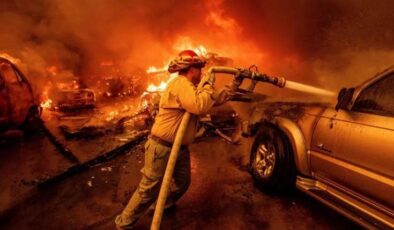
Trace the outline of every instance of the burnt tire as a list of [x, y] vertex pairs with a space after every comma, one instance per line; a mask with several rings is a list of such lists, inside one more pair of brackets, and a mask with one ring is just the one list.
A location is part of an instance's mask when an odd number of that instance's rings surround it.
[[261, 189], [274, 192], [287, 192], [294, 188], [295, 183], [296, 173], [293, 155], [289, 140], [285, 134], [275, 127], [267, 124], [262, 126], [258, 132], [252, 148], [252, 151], [250, 157], [250, 172]]

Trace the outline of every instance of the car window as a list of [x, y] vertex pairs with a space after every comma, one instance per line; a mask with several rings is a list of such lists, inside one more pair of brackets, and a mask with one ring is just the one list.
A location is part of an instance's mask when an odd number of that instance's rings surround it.
[[10, 65], [6, 63], [1, 63], [0, 66], [0, 71], [1, 71], [3, 76], [6, 83], [18, 83], [18, 77], [15, 72], [11, 65]]
[[369, 113], [385, 116], [390, 116], [394, 117], [394, 73], [391, 74], [376, 82], [362, 91], [358, 97], [352, 109], [354, 111]]

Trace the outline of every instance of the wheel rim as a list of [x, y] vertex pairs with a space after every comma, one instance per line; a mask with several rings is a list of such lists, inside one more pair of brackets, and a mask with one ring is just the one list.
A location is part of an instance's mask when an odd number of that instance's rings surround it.
[[276, 154], [275, 149], [273, 145], [268, 143], [261, 143], [258, 147], [256, 151], [255, 158], [255, 167], [256, 171], [260, 177], [264, 178], [268, 178], [272, 175], [273, 171], [276, 161]]

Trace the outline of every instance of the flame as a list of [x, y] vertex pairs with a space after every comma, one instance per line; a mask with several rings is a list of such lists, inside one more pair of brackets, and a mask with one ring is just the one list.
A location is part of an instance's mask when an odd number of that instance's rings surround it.
[[169, 74], [167, 81], [160, 81], [162, 82], [158, 85], [153, 84], [149, 84], [146, 90], [146, 92], [161, 92], [165, 90], [169, 82], [173, 80], [177, 75], [177, 73], [172, 73], [174, 74]]
[[52, 76], [56, 76], [58, 72], [58, 68], [57, 67], [53, 65], [54, 66], [50, 66], [46, 68], [46, 71], [50, 73]]
[[197, 53], [199, 56], [206, 57], [208, 53], [207, 49], [203, 46], [201, 45], [197, 47], [192, 50]]
[[[200, 56], [205, 57], [208, 55], [208, 52], [206, 48], [202, 45], [194, 46], [189, 37], [182, 37], [180, 40], [180, 42], [176, 43], [173, 48], [178, 52], [188, 49], [193, 50], [196, 54]], [[168, 63], [161, 67], [159, 67], [151, 66], [147, 68], [146, 72], [151, 74], [167, 72], [169, 64], [171, 60], [171, 59], [164, 62], [166, 63]]]
[[147, 90], [149, 92], [153, 92], [164, 91], [167, 86], [167, 82], [162, 81], [160, 84], [160, 85], [157, 86], [153, 84], [148, 85]]
[[0, 57], [2, 57], [9, 60], [10, 61], [14, 64], [18, 64], [21, 63], [21, 60], [17, 58], [13, 57], [10, 55], [6, 53], [0, 53]]
[[184, 36], [182, 38], [181, 36], [175, 44], [174, 43], [173, 49], [178, 52], [182, 51], [183, 50], [192, 50], [200, 56], [205, 57], [208, 53], [207, 49], [205, 46], [201, 45], [195, 45], [190, 38], [191, 37]]
[[112, 120], [117, 116], [119, 115], [119, 112], [114, 110], [115, 111], [110, 111], [110, 112], [106, 118], [105, 120], [107, 121], [111, 121]]
[[[197, 55], [204, 57], [205, 57], [209, 54], [207, 50], [203, 45], [193, 46], [193, 44], [190, 39], [190, 38], [186, 37], [182, 37], [179, 43], [177, 43], [173, 48], [179, 52], [186, 49], [190, 49], [197, 53]], [[158, 85], [153, 84], [149, 84], [146, 90], [146, 92], [161, 92], [165, 90], [168, 84], [177, 75], [176, 73], [174, 74], [168, 74], [168, 78], [167, 81], [163, 81]], [[146, 71], [146, 72], [151, 74], [162, 73], [166, 73], [170, 62], [169, 60], [165, 63], [169, 63], [161, 67], [150, 66]]]
[[53, 100], [52, 102], [52, 100], [48, 98], [49, 99], [45, 99], [47, 100], [41, 102], [40, 106], [44, 109], [48, 109], [52, 107]]
[[158, 68], [154, 66], [152, 66], [148, 67], [147, 71], [145, 72], [150, 73], [157, 73], [166, 72], [168, 68], [168, 65], [164, 66], [160, 68]]
[[48, 86], [47, 88], [43, 93], [41, 97], [42, 98], [41, 101], [40, 106], [44, 109], [48, 109], [52, 108], [53, 101], [48, 97]]

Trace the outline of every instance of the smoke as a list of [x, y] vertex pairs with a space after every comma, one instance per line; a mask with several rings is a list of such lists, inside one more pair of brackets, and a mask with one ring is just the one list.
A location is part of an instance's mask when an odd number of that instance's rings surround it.
[[344, 85], [353, 85], [357, 84], [394, 63], [394, 34], [392, 28], [394, 28], [394, 12], [390, 9], [394, 8], [394, 2], [384, 0], [375, 2], [367, 1], [336, 1], [332, 0], [314, 1], [302, 0], [304, 1], [245, 1], [241, 2], [231, 1], [224, 5], [226, 9], [244, 27], [244, 36], [253, 38], [260, 50], [269, 50], [267, 69], [272, 72], [295, 80], [319, 85], [333, 90], [337, 90]]
[[209, 50], [233, 58], [237, 65], [246, 67], [252, 64], [258, 64], [261, 71], [316, 85], [335, 90], [344, 85], [353, 85], [360, 82], [394, 63], [394, 11], [394, 2], [390, 0], [369, 1], [365, 0], [326, 0], [316, 1], [312, 0], [290, 1], [277, 0], [253, 1], [220, 0], [210, 1], [170, 0], [166, 1], [78, 0], [42, 0], [38, 1], [18, 0], [10, 1], [0, 0], [0, 53], [4, 52], [22, 60], [24, 69], [33, 83], [38, 85], [52, 77], [48, 70], [52, 66], [56, 66], [59, 72], [66, 72], [90, 82], [95, 82], [97, 76], [108, 70], [99, 63], [114, 63], [121, 72], [131, 72], [138, 68], [145, 69], [151, 65], [162, 66], [186, 44], [194, 46], [203, 45]]

